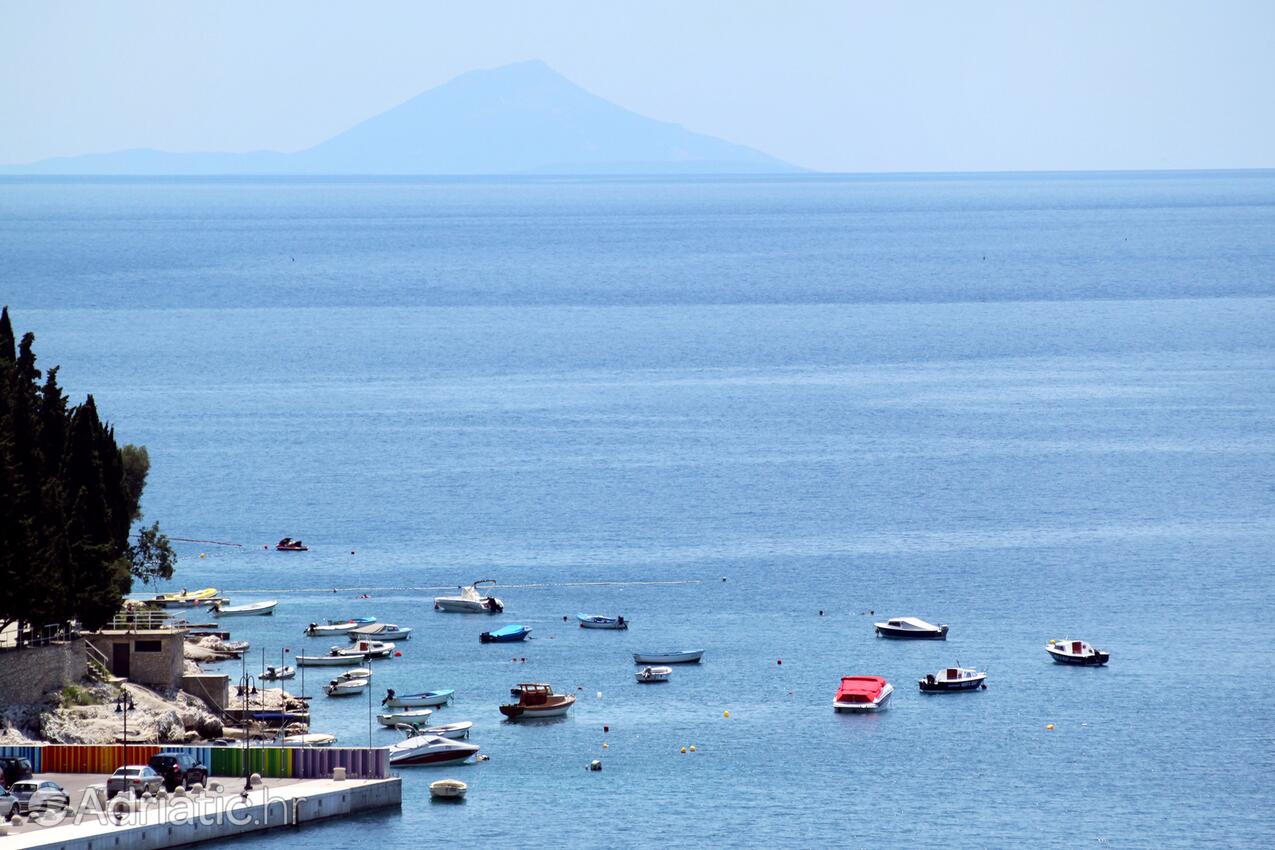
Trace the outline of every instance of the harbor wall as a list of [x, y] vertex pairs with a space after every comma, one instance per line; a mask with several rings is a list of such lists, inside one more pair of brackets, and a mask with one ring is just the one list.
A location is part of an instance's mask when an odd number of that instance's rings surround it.
[[181, 752], [189, 754], [207, 766], [212, 776], [228, 777], [256, 773], [268, 778], [316, 779], [330, 777], [335, 767], [343, 767], [351, 779], [370, 779], [389, 777], [388, 748], [301, 748], [270, 746], [253, 746], [248, 749], [248, 765], [245, 771], [244, 747], [201, 747], [128, 744], [126, 763], [124, 745], [78, 745], [44, 744], [27, 746], [0, 746], [0, 756], [15, 756], [29, 758], [36, 772], [109, 774], [124, 764], [144, 764], [154, 755], [161, 752]]
[[45, 694], [62, 690], [66, 685], [80, 682], [86, 671], [85, 649], [80, 641], [72, 641], [44, 646], [28, 646], [0, 651], [0, 706], [35, 704], [41, 702]]

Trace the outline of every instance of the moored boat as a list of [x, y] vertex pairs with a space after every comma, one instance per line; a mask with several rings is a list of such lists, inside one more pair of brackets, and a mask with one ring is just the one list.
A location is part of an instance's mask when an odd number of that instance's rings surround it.
[[277, 551], [286, 551], [297, 552], [308, 551], [308, 547], [300, 540], [294, 540], [289, 537], [285, 537], [278, 542], [275, 547]]
[[973, 668], [949, 667], [927, 675], [919, 681], [920, 691], [928, 693], [935, 693], [973, 691], [986, 687], [985, 682], [987, 676], [986, 672], [981, 672]]
[[686, 650], [663, 652], [645, 653], [641, 652], [633, 654], [634, 663], [648, 665], [653, 664], [696, 663], [700, 662], [705, 650]]
[[330, 650], [332, 654], [365, 658], [388, 658], [395, 652], [395, 645], [390, 641], [359, 640], [349, 647], [333, 646]]
[[[489, 587], [495, 587], [496, 581], [489, 579], [475, 581], [471, 585], [460, 587], [460, 593], [455, 596], [440, 596], [434, 598], [434, 609], [446, 612], [469, 613], [499, 613], [504, 610], [503, 601], [490, 595]], [[487, 591], [479, 591], [480, 586], [488, 587]]]
[[948, 624], [936, 625], [915, 617], [900, 617], [890, 619], [886, 621], [874, 623], [875, 632], [879, 636], [888, 638], [911, 639], [934, 639], [945, 640], [949, 629]]
[[1051, 639], [1045, 649], [1056, 663], [1080, 666], [1105, 666], [1111, 657], [1109, 652], [1098, 650], [1087, 642], [1078, 640], [1055, 640]]
[[278, 666], [270, 665], [262, 673], [259, 678], [263, 680], [274, 681], [294, 678], [296, 674], [295, 668], [291, 666]]
[[398, 694], [392, 689], [387, 689], [386, 695], [382, 701], [382, 705], [391, 709], [442, 706], [454, 699], [455, 689], [436, 690], [409, 694]]
[[375, 623], [355, 628], [347, 632], [347, 636], [351, 641], [368, 640], [390, 641], [410, 639], [413, 629], [409, 627], [401, 627], [395, 624], [383, 623]]
[[454, 723], [420, 729], [420, 734], [429, 734], [452, 739], [467, 739], [474, 724], [472, 721], [460, 721]]
[[517, 624], [510, 624], [500, 628], [480, 634], [480, 643], [501, 643], [524, 641], [531, 631], [530, 628]]
[[360, 664], [364, 659], [361, 654], [347, 655], [329, 654], [320, 656], [307, 656], [299, 655], [295, 657], [296, 665], [305, 667], [328, 666], [354, 666]]
[[358, 628], [376, 623], [376, 617], [360, 617], [343, 620], [328, 620], [325, 625], [310, 623], [305, 630], [306, 635], [342, 634], [350, 632]]
[[338, 677], [323, 686], [323, 690], [329, 697], [357, 695], [369, 686], [370, 682], [367, 678], [346, 678]]
[[580, 627], [586, 629], [611, 630], [628, 630], [629, 624], [623, 616], [611, 617], [603, 615], [588, 615], [578, 612], [577, 617]]
[[431, 783], [429, 787], [431, 798], [439, 800], [454, 801], [462, 800], [467, 792], [468, 786], [461, 780], [445, 779]]
[[427, 766], [437, 766], [462, 763], [478, 753], [480, 748], [478, 745], [434, 735], [414, 735], [389, 748], [389, 761], [393, 767]]
[[504, 704], [499, 707], [500, 712], [510, 720], [547, 718], [565, 715], [576, 701], [575, 695], [554, 693], [550, 685], [538, 683], [519, 684], [518, 702], [513, 704]]
[[377, 715], [378, 722], [382, 725], [393, 728], [401, 724], [419, 725], [425, 723], [433, 714], [433, 710], [428, 708], [413, 708], [409, 709], [397, 709]]
[[648, 666], [635, 673], [636, 681], [640, 683], [652, 683], [667, 682], [672, 671], [671, 667], [663, 666]]
[[266, 600], [263, 601], [232, 606], [218, 603], [212, 606], [212, 612], [219, 616], [271, 616], [278, 604], [278, 600]]
[[342, 681], [354, 679], [371, 679], [373, 674], [371, 668], [354, 668], [349, 670], [341, 672], [334, 677], [334, 681]]
[[866, 712], [882, 710], [886, 707], [893, 690], [892, 685], [882, 677], [874, 676], [843, 676], [832, 706], [837, 711], [847, 711]]
[[285, 736], [281, 740], [282, 745], [286, 747], [327, 747], [337, 741], [337, 736], [325, 733], [305, 733]]
[[150, 605], [166, 608], [196, 607], [202, 605], [212, 604], [217, 598], [219, 591], [215, 588], [205, 588], [197, 591], [182, 591], [175, 593], [160, 594], [146, 601]]

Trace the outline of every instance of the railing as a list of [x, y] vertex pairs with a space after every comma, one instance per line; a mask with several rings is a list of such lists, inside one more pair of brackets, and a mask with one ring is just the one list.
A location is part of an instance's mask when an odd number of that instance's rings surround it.
[[106, 629], [122, 631], [154, 630], [171, 629], [176, 628], [169, 613], [163, 611], [147, 610], [122, 611], [116, 614]]
[[0, 636], [0, 649], [14, 649], [24, 647], [46, 646], [56, 643], [64, 643], [79, 637], [79, 625], [74, 622], [57, 624], [48, 624], [41, 627], [29, 626], [20, 630], [15, 623]]

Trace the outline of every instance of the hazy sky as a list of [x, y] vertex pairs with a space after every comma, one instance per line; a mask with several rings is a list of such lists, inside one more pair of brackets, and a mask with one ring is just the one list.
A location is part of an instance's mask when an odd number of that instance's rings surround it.
[[221, 151], [305, 148], [466, 70], [539, 57], [588, 90], [640, 113], [749, 145], [804, 167], [841, 171], [1275, 167], [1275, 0], [1022, 0], [1018, 2], [875, 0], [868, 2], [603, 2], [210, 2], [3, 2], [0, 9], [0, 163], [134, 147]]

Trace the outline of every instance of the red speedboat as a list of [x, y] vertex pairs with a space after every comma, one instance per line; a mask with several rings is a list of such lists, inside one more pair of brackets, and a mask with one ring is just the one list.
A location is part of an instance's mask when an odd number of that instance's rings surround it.
[[308, 551], [308, 547], [300, 540], [293, 540], [289, 537], [285, 537], [276, 544], [276, 551]]
[[860, 712], [877, 711], [885, 708], [894, 689], [892, 685], [882, 677], [872, 676], [843, 676], [833, 704], [835, 711], [856, 711]]

